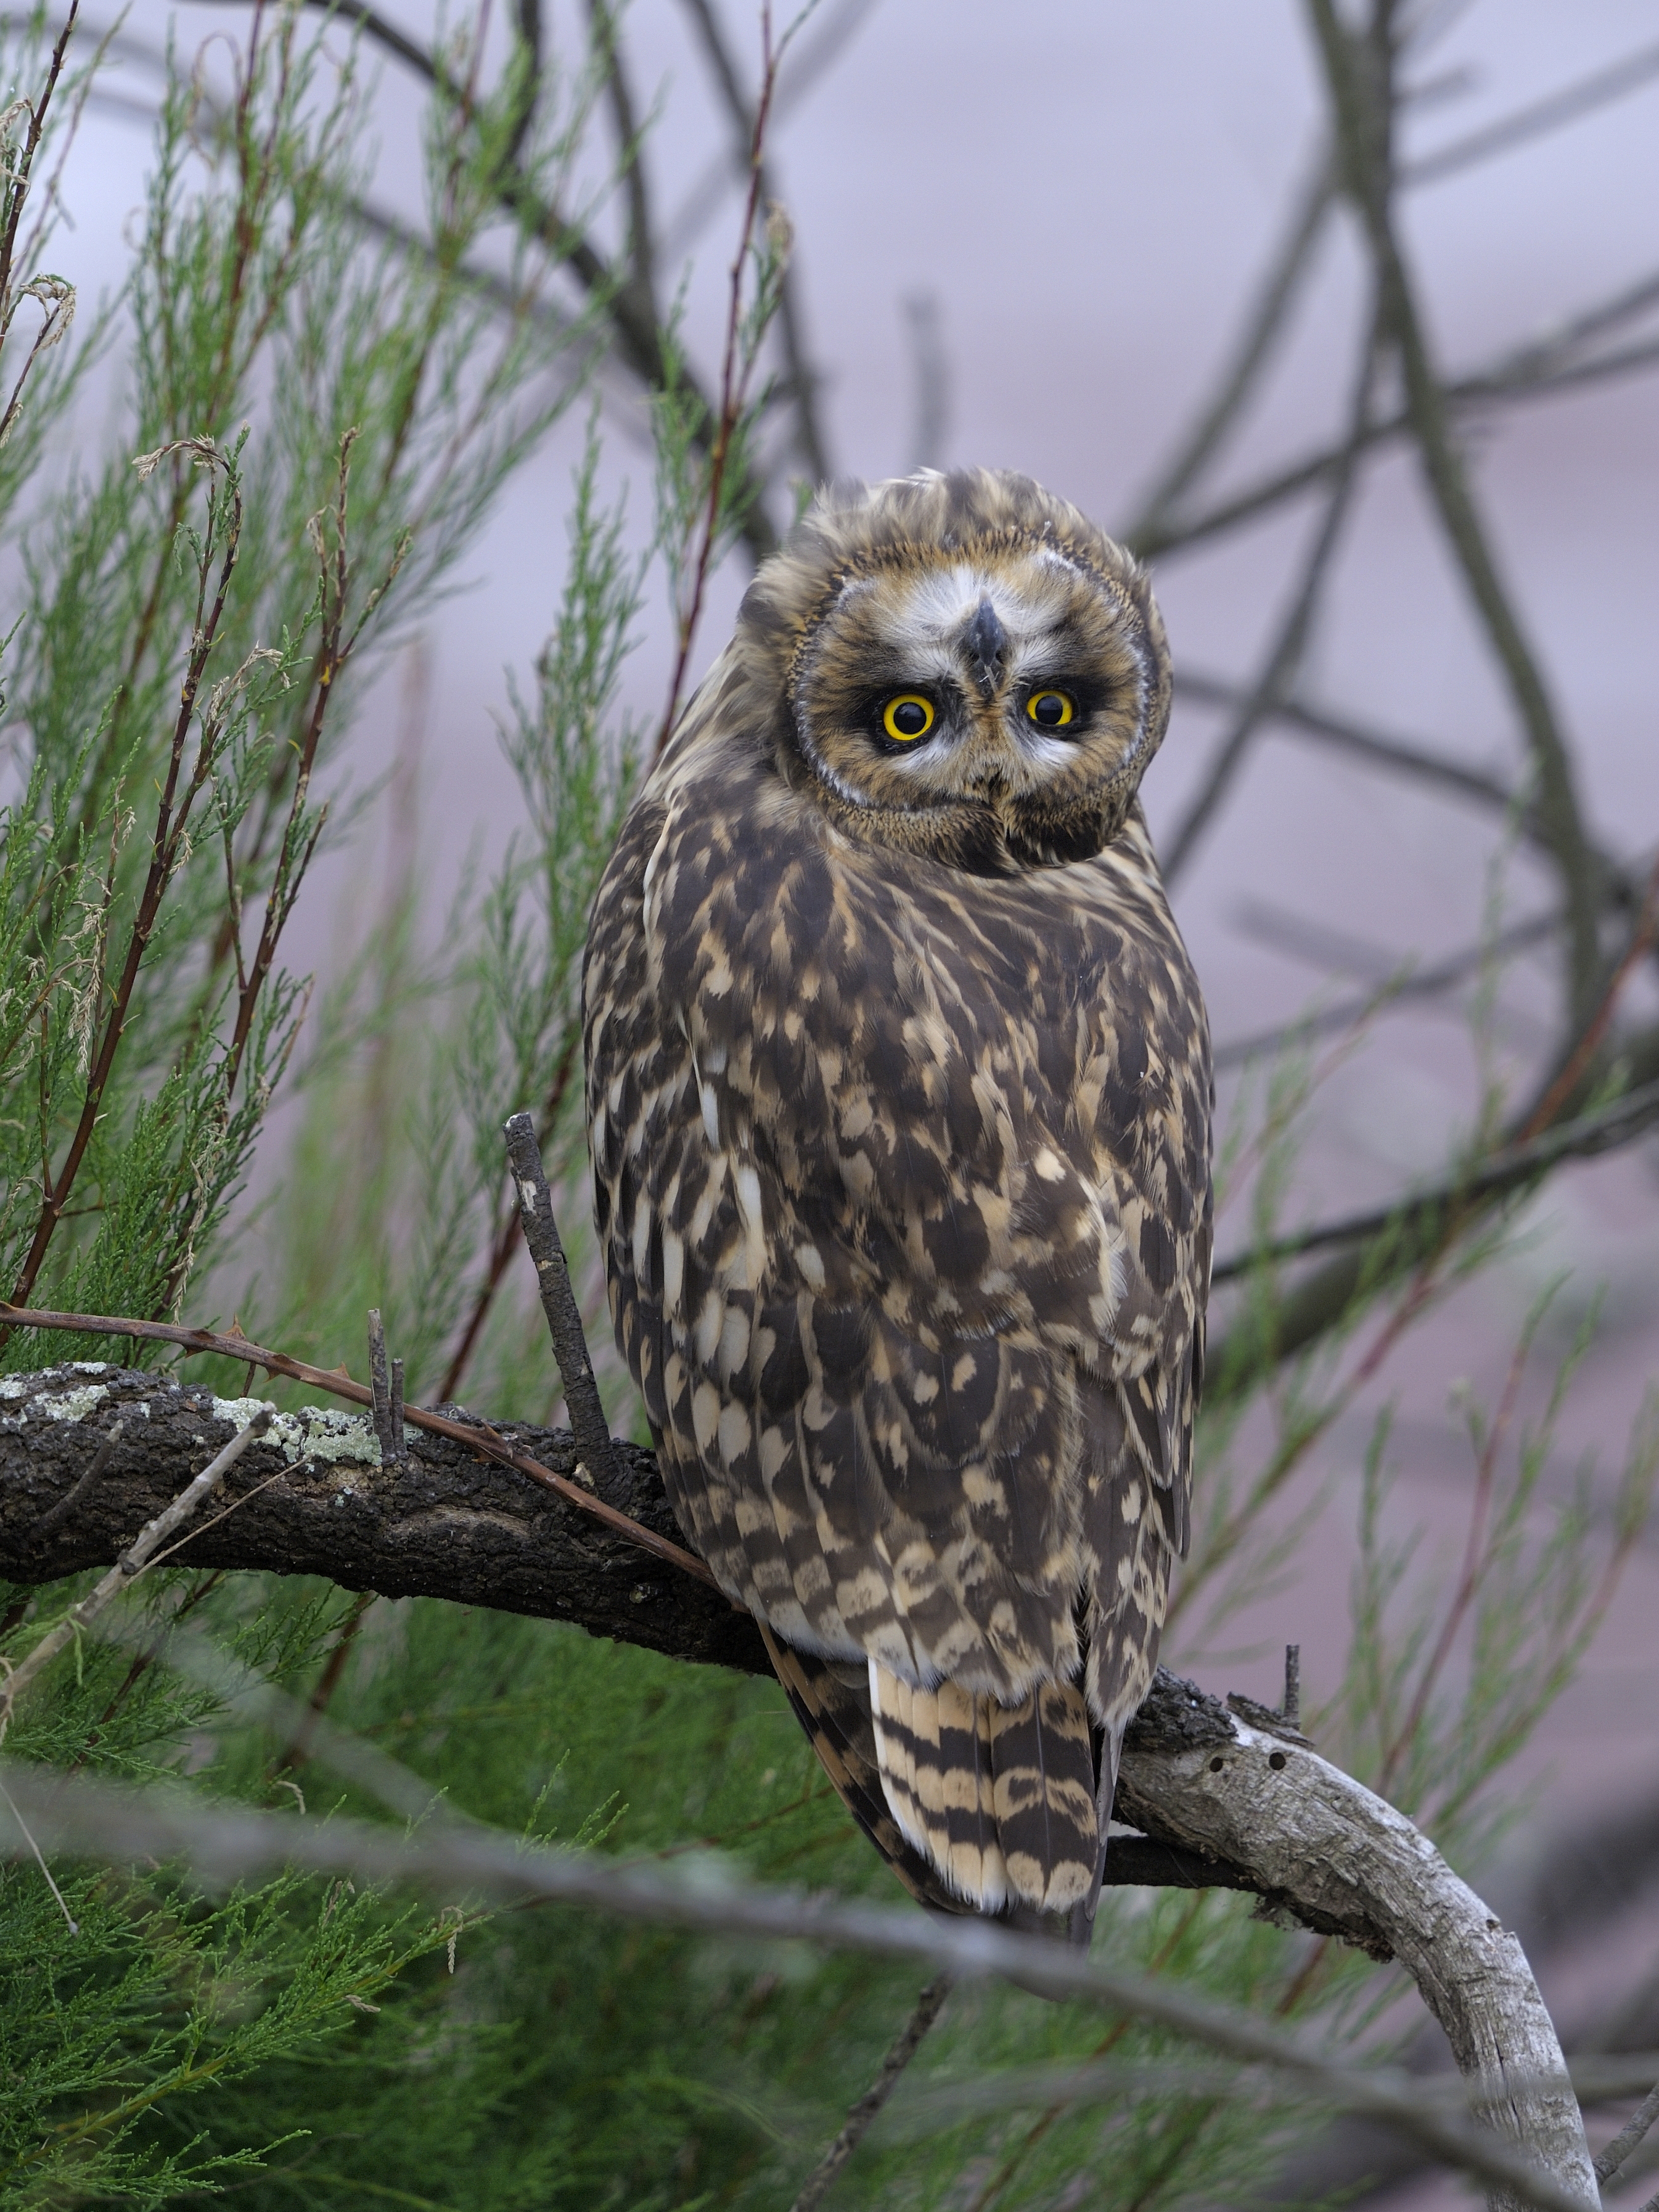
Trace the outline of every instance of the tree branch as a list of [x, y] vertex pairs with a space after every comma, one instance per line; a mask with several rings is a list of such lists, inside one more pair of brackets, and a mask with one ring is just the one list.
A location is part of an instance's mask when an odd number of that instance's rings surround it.
[[[1389, 973], [1376, 972], [1370, 988], [1288, 1021], [1215, 1045], [1212, 1064], [1218, 1073], [1305, 1046], [1316, 1037], [1358, 1028], [1385, 1012], [1444, 994], [1492, 962], [1554, 939], [1561, 924], [1558, 911], [1529, 919], [1421, 968], [1403, 956]], [[1246, 933], [1304, 958], [1312, 949], [1306, 942], [1287, 945], [1285, 935], [1247, 927]], [[1245, 919], [1261, 913], [1252, 908]]]
[[1216, 750], [1198, 792], [1189, 803], [1162, 854], [1163, 876], [1171, 884], [1179, 875], [1241, 767], [1247, 746], [1278, 703], [1296, 684], [1356, 485], [1359, 441], [1369, 418], [1377, 361], [1378, 323], [1374, 316], [1360, 362], [1350, 410], [1351, 431], [1345, 463], [1334, 472], [1322, 516], [1288, 608], [1266, 656], [1261, 673], [1242, 702], [1231, 728]]
[[[489, 1434], [531, 1453], [579, 1493], [578, 1449], [569, 1435], [507, 1425], [498, 1432], [411, 1433], [404, 1462], [386, 1467], [368, 1419], [336, 1408], [312, 1407], [275, 1417], [267, 1437], [248, 1448], [227, 1486], [237, 1511], [191, 1539], [181, 1555], [191, 1565], [325, 1575], [344, 1587], [396, 1597], [423, 1595], [560, 1620], [685, 1659], [770, 1674], [757, 1631], [712, 1584], [645, 1553], [616, 1522], [623, 1519], [678, 1552], [681, 1540], [651, 1453], [616, 1441], [611, 1477], [595, 1477], [592, 1499], [613, 1513], [609, 1523], [524, 1474], [481, 1456]], [[117, 1560], [134, 1534], [187, 1483], [204, 1445], [232, 1437], [251, 1407], [150, 1373], [81, 1363], [0, 1382], [0, 1575], [27, 1587]], [[113, 1417], [125, 1430], [98, 1482], [71, 1514], [52, 1520], [102, 1441], [98, 1429]]]
[[204, 1802], [179, 1790], [136, 1789], [9, 1762], [1, 1780], [45, 1849], [116, 1858], [182, 1859], [217, 1881], [288, 1866], [427, 1883], [507, 1903], [558, 1901], [704, 1933], [811, 1942], [921, 1960], [954, 1976], [998, 1974], [1044, 1996], [1095, 2002], [1161, 2027], [1240, 2065], [1272, 2067], [1295, 2092], [1385, 2121], [1446, 2162], [1482, 2177], [1493, 2207], [1595, 2212], [1598, 2203], [1581, 2118], [1553, 2031], [1521, 1948], [1406, 1819], [1306, 1749], [1239, 1723], [1214, 1702], [1161, 1674], [1148, 1704], [1170, 1721], [1173, 1741], [1150, 1748], [1138, 1723], [1126, 1745], [1127, 1802], [1161, 1825], [1182, 1826], [1207, 1849], [1240, 1847], [1277, 1876], [1272, 1905], [1307, 1907], [1354, 1939], [1387, 1930], [1452, 2043], [1475, 2111], [1475, 2124], [1442, 2109], [1401, 2075], [1333, 2060], [1326, 2050], [1258, 2016], [1196, 1995], [1164, 1978], [1132, 1975], [982, 1919], [860, 1904], [614, 1863], [596, 1853], [552, 1850], [477, 1826], [445, 1820], [408, 1832], [336, 1816], [325, 1821]]
[[[813, 484], [823, 484], [831, 475], [817, 405], [818, 375], [808, 356], [801, 321], [796, 267], [793, 259], [781, 276], [779, 297], [779, 322], [788, 372], [799, 449]], [[745, 96], [732, 56], [710, 0], [684, 0], [720, 88], [732, 130], [733, 161], [741, 173], [748, 171], [756, 142], [756, 115]], [[769, 172], [761, 165], [760, 192], [763, 202], [775, 198]]]
[[[660, 327], [638, 287], [622, 279], [592, 243], [552, 205], [534, 192], [517, 164], [505, 167], [496, 183], [496, 197], [556, 257], [608, 316], [618, 353], [634, 374], [653, 392], [664, 389], [668, 373]], [[406, 35], [364, 0], [305, 0], [349, 21], [447, 98], [458, 99], [462, 94], [430, 52]], [[775, 550], [778, 538], [759, 500], [758, 489], [745, 483], [739, 509], [741, 535], [757, 562]], [[682, 363], [676, 376], [678, 392], [690, 398], [696, 409], [695, 442], [706, 453], [713, 448], [720, 427], [714, 410]]]
[[796, 2197], [791, 2212], [815, 2212], [878, 2113], [883, 2109], [923, 2039], [936, 2021], [953, 1984], [948, 1973], [939, 1973], [924, 1987], [908, 2021], [885, 2055], [875, 2081], [851, 2107], [846, 2123]]
[[[1525, 813], [1513, 786], [1498, 776], [1461, 764], [1412, 741], [1364, 726], [1346, 716], [1317, 708], [1292, 696], [1279, 699], [1266, 710], [1266, 718], [1303, 737], [1322, 741], [1383, 770], [1441, 786], [1451, 793], [1500, 812]], [[1238, 712], [1252, 696], [1248, 685], [1183, 667], [1175, 674], [1176, 696]]]
[[1541, 137], [1638, 89], [1659, 74], [1659, 46], [1649, 45], [1540, 100], [1399, 167], [1399, 180], [1404, 185], [1419, 185], [1433, 182]]
[[1656, 2087], [1646, 2097], [1625, 2127], [1595, 2161], [1595, 2179], [1604, 2186], [1618, 2172], [1659, 2118], [1659, 2087]]
[[[1583, 362], [1569, 358], [1589, 337], [1647, 311], [1659, 296], [1659, 277], [1649, 276], [1584, 312], [1562, 328], [1515, 349], [1486, 368], [1448, 383], [1443, 392], [1448, 409], [1458, 415], [1480, 406], [1538, 398], [1584, 382], [1645, 369], [1659, 362], [1659, 344], [1644, 343]], [[1346, 462], [1350, 440], [1287, 465], [1196, 515], [1145, 524], [1118, 535], [1143, 560], [1191, 547], [1265, 517], [1287, 501], [1320, 484]], [[1378, 448], [1410, 433], [1410, 410], [1403, 409], [1373, 421], [1357, 441], [1361, 453]]]
[[1322, 151], [1311, 177], [1293, 203], [1291, 222], [1247, 317], [1234, 353], [1218, 379], [1216, 390], [1144, 503], [1142, 512], [1127, 532], [1129, 542], [1154, 539], [1163, 530], [1176, 504], [1220, 448], [1244, 405], [1283, 331], [1336, 194], [1329, 153]]
[[1231, 1280], [1270, 1261], [1280, 1261], [1335, 1245], [1381, 1237], [1393, 1232], [1416, 1251], [1425, 1240], [1444, 1234], [1448, 1218], [1480, 1200], [1492, 1201], [1532, 1183], [1564, 1159], [1589, 1158], [1630, 1144], [1659, 1123], [1659, 1083], [1650, 1083], [1620, 1097], [1607, 1108], [1563, 1124], [1528, 1142], [1506, 1146], [1427, 1191], [1399, 1199], [1392, 1204], [1263, 1243], [1214, 1265], [1212, 1282]]
[[1411, 429], [1441, 522], [1505, 679], [1531, 755], [1540, 831], [1556, 861], [1568, 916], [1567, 1024], [1579, 1027], [1595, 1003], [1601, 981], [1596, 872], [1581, 818], [1568, 746], [1542, 674], [1499, 572], [1451, 432], [1450, 412], [1419, 314], [1415, 293], [1395, 234], [1391, 205], [1391, 51], [1386, 8], [1362, 42], [1343, 27], [1333, 0], [1309, 0], [1340, 145], [1345, 189], [1356, 207], [1370, 247], [1384, 325], [1399, 355]]

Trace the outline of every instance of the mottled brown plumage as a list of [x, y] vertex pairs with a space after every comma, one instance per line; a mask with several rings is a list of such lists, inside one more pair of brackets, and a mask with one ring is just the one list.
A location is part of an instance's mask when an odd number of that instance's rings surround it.
[[585, 985], [588, 1108], [598, 1216], [618, 1342], [642, 1393], [677, 1514], [726, 1590], [767, 1625], [783, 1683], [838, 1790], [909, 1887], [929, 1901], [1091, 1915], [1119, 1741], [1153, 1669], [1171, 1559], [1183, 1549], [1210, 1249], [1208, 1035], [1200, 994], [1166, 904], [1135, 791], [1169, 716], [1168, 651], [1145, 574], [1074, 510], [1019, 476], [969, 472], [827, 493], [749, 588], [732, 641], [689, 707], [629, 817], [592, 914]]

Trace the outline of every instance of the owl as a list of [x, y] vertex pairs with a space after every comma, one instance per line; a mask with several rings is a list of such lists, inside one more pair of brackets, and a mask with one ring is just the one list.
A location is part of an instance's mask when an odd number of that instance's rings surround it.
[[593, 907], [583, 979], [586, 1094], [597, 1221], [617, 1340], [643, 1399], [675, 1512], [726, 1594], [757, 1616], [785, 1691], [837, 1791], [912, 1893], [930, 1905], [1091, 1933], [1122, 1734], [1152, 1677], [1173, 1559], [1184, 1551], [1211, 1249], [1210, 1051], [1202, 996], [1166, 902], [1137, 793], [1170, 710], [1166, 637], [1144, 571], [1076, 509], [1014, 473], [929, 473], [824, 492], [745, 592], [733, 637], [688, 706], [628, 817]]

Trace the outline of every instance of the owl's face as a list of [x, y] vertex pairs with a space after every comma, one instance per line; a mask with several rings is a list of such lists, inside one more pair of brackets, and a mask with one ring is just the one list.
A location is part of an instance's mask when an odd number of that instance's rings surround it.
[[757, 633], [793, 629], [776, 729], [791, 781], [811, 789], [844, 832], [998, 873], [1092, 856], [1118, 830], [1169, 718], [1168, 649], [1144, 574], [1122, 550], [1027, 478], [970, 471], [827, 495], [784, 556], [757, 577], [744, 613]]

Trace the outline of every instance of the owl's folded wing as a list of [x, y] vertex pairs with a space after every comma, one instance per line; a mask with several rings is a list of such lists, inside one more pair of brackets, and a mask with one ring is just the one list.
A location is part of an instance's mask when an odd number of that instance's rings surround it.
[[1084, 1495], [1080, 1370], [1108, 1358], [1124, 1278], [1114, 1206], [1055, 1138], [1066, 1116], [1066, 1073], [1023, 993], [954, 938], [951, 914], [902, 903], [878, 875], [813, 847], [781, 859], [726, 848], [705, 819], [678, 828], [668, 809], [641, 885], [656, 1033], [631, 1079], [641, 1131], [619, 1176], [635, 1212], [609, 1231], [633, 1317], [618, 1315], [696, 1534], [723, 1580], [788, 1638], [830, 1655], [869, 1655], [913, 1680], [944, 1675], [1006, 1698], [1074, 1668]]

